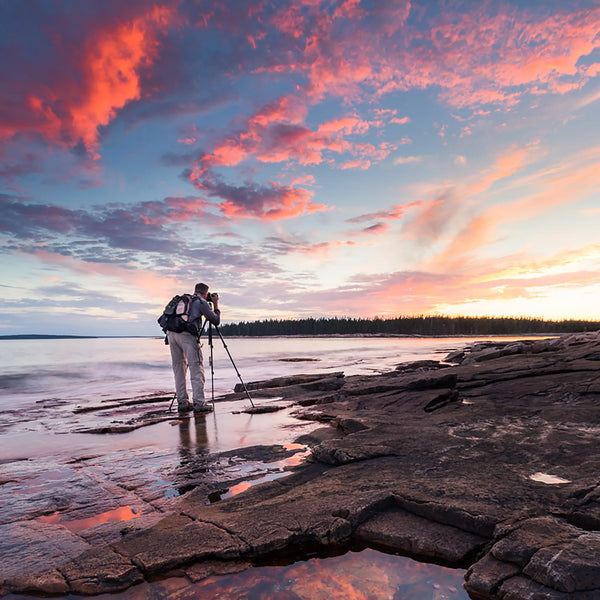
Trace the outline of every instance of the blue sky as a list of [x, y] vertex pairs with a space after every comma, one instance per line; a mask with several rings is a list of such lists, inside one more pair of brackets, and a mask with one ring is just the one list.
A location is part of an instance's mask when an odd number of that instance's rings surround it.
[[16, 2], [0, 4], [0, 58], [4, 80], [0, 94], [0, 233], [2, 260], [0, 333], [150, 334], [157, 333], [156, 317], [170, 297], [203, 280], [220, 293], [225, 321], [314, 316], [483, 315], [600, 319], [600, 163], [598, 132], [600, 97], [600, 5], [592, 1], [556, 2], [370, 2], [363, 0], [100, 2]]

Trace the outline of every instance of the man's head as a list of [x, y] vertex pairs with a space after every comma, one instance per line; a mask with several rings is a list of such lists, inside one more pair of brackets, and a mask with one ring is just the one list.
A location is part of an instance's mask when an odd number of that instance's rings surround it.
[[199, 296], [200, 296], [205, 299], [207, 293], [209, 289], [209, 286], [203, 283], [197, 283], [195, 286], [194, 293]]

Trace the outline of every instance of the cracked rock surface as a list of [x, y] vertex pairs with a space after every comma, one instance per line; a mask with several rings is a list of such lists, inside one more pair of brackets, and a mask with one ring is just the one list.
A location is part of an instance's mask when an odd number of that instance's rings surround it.
[[[319, 429], [301, 439], [311, 447], [310, 459], [297, 467], [288, 476], [257, 485], [236, 496], [210, 504], [205, 486], [199, 485], [161, 505], [161, 511], [128, 526], [83, 537], [56, 525], [38, 523], [29, 531], [16, 521], [0, 525], [1, 591], [96, 594], [121, 590], [147, 579], [182, 569], [192, 581], [230, 565], [233, 571], [257, 559], [304, 556], [307, 551], [361, 545], [467, 568], [465, 586], [473, 599], [506, 600], [598, 600], [600, 588], [600, 331], [532, 342], [483, 344], [446, 358], [449, 362], [403, 365], [393, 372], [370, 376], [301, 376], [254, 383], [255, 387], [297, 405], [300, 417], [320, 423]], [[16, 542], [29, 535], [28, 551]], [[49, 536], [58, 541], [58, 549], [48, 544]]]

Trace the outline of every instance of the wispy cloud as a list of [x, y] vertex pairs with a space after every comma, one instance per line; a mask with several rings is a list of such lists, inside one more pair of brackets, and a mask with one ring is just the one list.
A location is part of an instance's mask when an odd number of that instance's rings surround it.
[[421, 162], [423, 161], [424, 157], [420, 156], [406, 156], [402, 157], [398, 157], [394, 160], [394, 164], [397, 165], [411, 164]]

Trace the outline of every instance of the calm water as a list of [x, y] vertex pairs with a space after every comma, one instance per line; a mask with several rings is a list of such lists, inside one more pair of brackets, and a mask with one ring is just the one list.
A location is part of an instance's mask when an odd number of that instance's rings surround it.
[[[0, 340], [0, 432], [3, 442], [0, 448], [0, 462], [52, 454], [72, 457], [116, 447], [128, 450], [150, 446], [165, 449], [175, 447], [181, 440], [173, 440], [173, 428], [163, 424], [144, 428], [123, 436], [102, 436], [75, 432], [87, 421], [85, 415], [73, 413], [75, 407], [95, 406], [108, 401], [162, 393], [170, 399], [174, 393], [169, 350], [161, 338], [102, 338], [97, 339], [22, 340]], [[370, 374], [392, 370], [400, 363], [424, 359], [442, 360], [448, 352], [485, 338], [231, 338], [222, 340], [215, 336], [212, 350], [214, 373], [211, 377], [210, 361], [211, 349], [204, 340], [203, 348], [207, 397], [230, 393], [239, 381], [238, 372], [245, 383], [298, 373], [327, 373], [342, 371], [347, 375]], [[291, 418], [291, 409], [275, 413], [258, 415], [239, 414], [245, 403], [218, 403], [214, 416], [207, 419], [206, 450], [214, 452], [263, 443], [289, 443], [298, 435], [293, 423], [300, 429], [310, 426]]]
[[[101, 338], [95, 339], [22, 340], [0, 340], [1, 363], [0, 368], [0, 410], [8, 404], [27, 406], [38, 401], [58, 397], [79, 403], [92, 402], [100, 399], [149, 394], [159, 390], [171, 391], [173, 387], [169, 351], [162, 338]], [[377, 373], [393, 369], [397, 363], [429, 358], [441, 360], [448, 351], [467, 345], [475, 340], [489, 340], [493, 338], [229, 338], [222, 340], [215, 336], [213, 344], [215, 394], [229, 393], [239, 380], [231, 360], [246, 382], [274, 377], [291, 373], [344, 371], [347, 375]], [[204, 340], [203, 351], [207, 373], [207, 389], [210, 393], [211, 380], [208, 359], [212, 351]]]
[[[26, 406], [37, 401], [57, 397], [78, 403], [93, 402], [100, 399], [140, 395], [173, 389], [169, 350], [160, 338], [106, 338], [100, 339], [30, 340], [1, 340], [0, 348], [3, 359], [0, 368], [0, 409], [10, 403]], [[215, 336], [213, 344], [215, 394], [229, 393], [239, 380], [225, 347], [225, 343], [244, 381], [261, 380], [291, 373], [344, 371], [348, 375], [374, 373], [393, 369], [397, 363], [425, 358], [442, 358], [448, 350], [465, 345], [469, 340], [461, 338], [230, 338], [222, 340]], [[207, 373], [207, 392], [211, 382], [208, 359], [212, 351], [204, 341], [203, 351]], [[286, 362], [294, 359], [305, 359], [300, 362]]]

